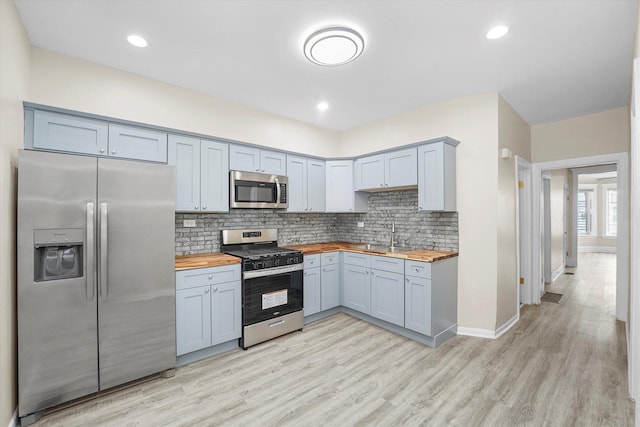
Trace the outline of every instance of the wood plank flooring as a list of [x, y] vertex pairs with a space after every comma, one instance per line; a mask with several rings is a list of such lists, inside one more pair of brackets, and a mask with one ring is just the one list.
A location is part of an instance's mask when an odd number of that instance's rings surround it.
[[559, 304], [543, 302], [540, 306], [522, 306], [520, 322], [498, 340], [456, 336], [435, 350], [340, 313], [308, 326], [303, 331], [262, 344], [245, 351], [237, 350], [180, 368], [174, 378], [150, 380], [47, 415], [36, 426], [243, 426], [369, 426], [457, 425], [463, 426], [632, 426], [634, 418], [632, 401], [628, 397], [624, 324], [615, 320], [615, 254], [580, 254], [579, 267], [574, 275], [564, 275], [546, 290], [565, 294]]

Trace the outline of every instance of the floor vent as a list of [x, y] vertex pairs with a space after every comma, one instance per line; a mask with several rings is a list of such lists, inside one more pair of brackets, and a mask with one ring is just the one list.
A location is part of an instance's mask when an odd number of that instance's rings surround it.
[[560, 300], [563, 296], [563, 294], [550, 292], [545, 292], [541, 298], [541, 301], [556, 303], [559, 303]]

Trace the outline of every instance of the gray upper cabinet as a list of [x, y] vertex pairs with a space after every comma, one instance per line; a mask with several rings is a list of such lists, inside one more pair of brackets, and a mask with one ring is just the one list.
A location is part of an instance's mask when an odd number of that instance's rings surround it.
[[231, 144], [229, 148], [229, 169], [234, 170], [263, 173], [277, 175], [287, 175], [286, 164], [286, 155], [283, 153], [246, 146]]
[[107, 122], [45, 111], [35, 110], [33, 116], [33, 147], [37, 149], [54, 150], [106, 156], [108, 148], [109, 127]]
[[456, 211], [456, 151], [457, 141], [451, 141], [447, 140], [430, 143], [422, 146], [418, 148], [418, 210], [423, 211]]
[[356, 193], [354, 189], [353, 160], [340, 160], [336, 161], [326, 161], [326, 212], [365, 212], [367, 209], [368, 195], [361, 193]]
[[325, 162], [320, 160], [309, 159], [297, 156], [287, 155], [287, 163], [288, 189], [289, 203], [288, 212], [321, 212], [325, 211], [325, 203], [326, 198], [325, 181], [326, 177]]
[[229, 208], [228, 190], [229, 184], [228, 145], [224, 143], [176, 135], [169, 135], [168, 164], [176, 166], [176, 211], [193, 212], [226, 212]]
[[410, 149], [399, 150], [387, 153], [370, 156], [357, 159], [354, 164], [354, 177], [356, 190], [370, 191], [406, 187], [415, 187], [417, 184], [417, 148], [408, 148]]
[[33, 113], [33, 148], [112, 157], [165, 163], [167, 159], [167, 134], [163, 132], [137, 127], [105, 122], [98, 120], [46, 111], [36, 110]]
[[109, 126], [109, 151], [108, 155], [112, 157], [167, 163], [167, 134], [153, 130], [110, 123]]

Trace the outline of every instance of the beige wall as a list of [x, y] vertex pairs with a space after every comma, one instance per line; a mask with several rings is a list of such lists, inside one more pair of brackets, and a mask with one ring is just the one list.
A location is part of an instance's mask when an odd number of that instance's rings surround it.
[[164, 83], [154, 80], [34, 47], [32, 51], [32, 95], [28, 100], [37, 103], [160, 126], [261, 145], [313, 155], [324, 156], [334, 155], [337, 150], [337, 132], [316, 127]]
[[550, 202], [551, 224], [551, 273], [559, 269], [564, 262], [564, 239], [565, 205], [564, 196], [565, 186], [567, 186], [567, 195], [569, 191], [569, 170], [566, 169], [548, 171], [547, 173], [550, 177]]
[[[517, 256], [516, 237], [516, 155], [530, 161], [531, 156], [531, 142], [530, 127], [503, 98], [499, 96], [498, 123], [499, 137], [498, 148], [494, 155], [498, 160], [498, 190], [497, 213], [497, 304], [496, 327], [500, 327], [517, 314], [518, 294]], [[514, 156], [510, 159], [501, 159], [499, 153], [502, 148], [508, 148]]]
[[15, 5], [13, 1], [0, 1], [0, 426], [8, 426], [17, 405], [16, 382], [16, 296], [15, 255], [16, 163], [17, 149], [22, 146], [23, 136], [23, 115], [22, 100], [29, 96], [30, 57], [30, 44]]
[[538, 162], [567, 159], [629, 151], [629, 137], [630, 131], [629, 110], [627, 106], [602, 112], [565, 120], [533, 126], [531, 128], [531, 138], [532, 144], [531, 153], [533, 162]]
[[344, 156], [352, 156], [401, 145], [445, 136], [449, 136], [462, 142], [457, 148], [457, 206], [459, 214], [459, 237], [458, 318], [459, 326], [493, 330], [496, 328], [497, 257], [497, 226], [496, 222], [498, 175], [498, 95], [494, 93], [454, 99], [416, 110], [343, 132], [340, 137], [340, 150], [337, 154]]

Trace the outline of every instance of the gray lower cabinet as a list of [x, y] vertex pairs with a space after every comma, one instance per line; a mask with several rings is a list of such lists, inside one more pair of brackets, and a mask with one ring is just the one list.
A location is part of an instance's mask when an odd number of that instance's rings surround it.
[[405, 260], [405, 328], [430, 336], [435, 336], [457, 324], [457, 257], [456, 257], [430, 263], [410, 260]]
[[371, 295], [370, 268], [356, 265], [345, 264], [343, 267], [343, 296], [342, 300], [344, 306], [366, 314], [371, 314]]
[[340, 285], [340, 259], [339, 252], [330, 252], [317, 255], [306, 255], [304, 261], [303, 291], [304, 307], [304, 315], [307, 316], [342, 305], [341, 304]]
[[321, 267], [321, 310], [325, 310], [337, 307], [341, 305], [340, 284], [340, 264], [334, 264]]
[[[167, 163], [167, 133], [145, 128], [130, 126], [77, 116], [40, 110], [34, 110], [33, 115], [33, 140], [31, 144], [35, 149], [53, 150], [109, 157]], [[24, 145], [29, 146], [29, 140]]]
[[404, 274], [371, 269], [371, 315], [375, 317], [397, 325], [403, 327], [405, 326], [405, 297]]
[[303, 306], [304, 316], [308, 316], [317, 313], [321, 311], [321, 268], [320, 266], [309, 269], [305, 268], [303, 278]]
[[241, 336], [241, 280], [240, 264], [185, 270], [176, 272], [176, 339], [178, 356], [236, 339]]

